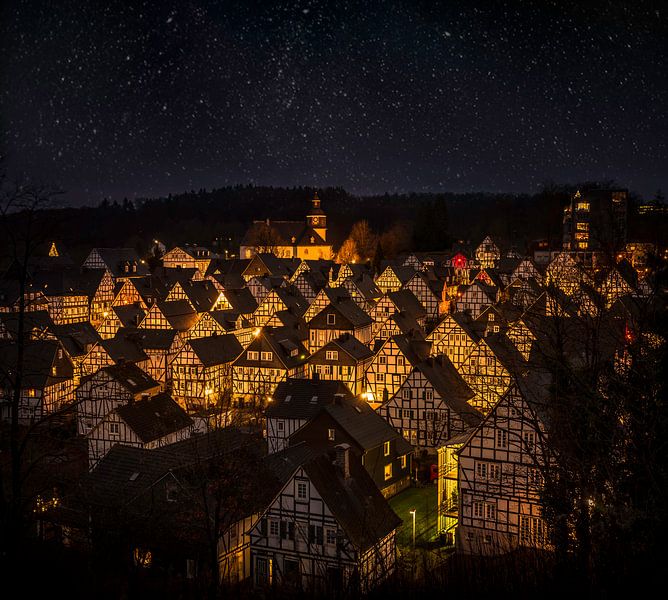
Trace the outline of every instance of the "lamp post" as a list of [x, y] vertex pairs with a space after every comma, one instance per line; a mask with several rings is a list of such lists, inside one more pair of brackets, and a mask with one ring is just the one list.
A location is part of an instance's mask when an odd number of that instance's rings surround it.
[[413, 549], [415, 549], [415, 544], [416, 522], [416, 509], [413, 509], [409, 511], [412, 516], [412, 541]]

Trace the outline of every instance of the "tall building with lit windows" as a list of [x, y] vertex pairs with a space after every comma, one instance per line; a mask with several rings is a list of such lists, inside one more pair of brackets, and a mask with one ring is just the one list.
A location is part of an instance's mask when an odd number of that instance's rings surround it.
[[568, 251], [583, 252], [598, 250], [614, 251], [624, 245], [626, 241], [627, 225], [627, 210], [628, 190], [617, 190], [593, 190], [582, 193], [578, 191], [573, 195], [569, 204], [564, 208], [563, 223], [563, 249]]

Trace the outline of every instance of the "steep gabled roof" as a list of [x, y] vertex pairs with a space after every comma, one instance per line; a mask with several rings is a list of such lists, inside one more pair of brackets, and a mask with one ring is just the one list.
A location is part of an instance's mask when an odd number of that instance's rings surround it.
[[52, 326], [53, 333], [60, 342], [71, 357], [80, 356], [85, 356], [92, 345], [101, 342], [101, 337], [89, 322], [82, 322], [70, 324]]
[[398, 291], [390, 292], [387, 295], [400, 312], [404, 313], [411, 316], [415, 319], [420, 319], [426, 315], [426, 311], [423, 306], [414, 294], [409, 290], [403, 289]]
[[237, 359], [243, 351], [243, 348], [234, 334], [227, 334], [226, 335], [212, 336], [192, 339], [188, 342], [192, 349], [205, 367], [229, 363]]
[[336, 394], [341, 394], [344, 402], [354, 402], [354, 398], [350, 391], [342, 382], [329, 380], [289, 378], [279, 383], [273, 395], [273, 399], [266, 411], [267, 418], [285, 418], [309, 420], [319, 413], [323, 407], [334, 402]]
[[327, 405], [323, 409], [365, 452], [382, 445], [386, 441], [395, 440], [397, 455], [412, 453], [413, 448], [384, 418], [363, 401], [354, 401], [352, 402], [335, 402]]
[[124, 363], [105, 366], [101, 370], [133, 394], [138, 394], [150, 390], [159, 389], [160, 384], [156, 381], [147, 373], [132, 363], [128, 362], [122, 362]]
[[468, 403], [475, 395], [448, 358], [442, 355], [437, 359], [430, 358], [420, 363], [416, 367], [432, 385], [443, 401], [445, 405], [461, 417], [467, 426], [477, 426], [482, 418], [482, 414]]
[[306, 463], [303, 469], [354, 546], [363, 551], [375, 545], [383, 538], [399, 527], [401, 520], [392, 509], [364, 468], [354, 460], [350, 460], [350, 475], [346, 480], [340, 471], [327, 456], [320, 456]]
[[161, 393], [150, 398], [129, 403], [116, 407], [116, 412], [125, 423], [130, 427], [143, 443], [148, 443], [194, 425], [193, 421], [179, 405], [167, 393]]

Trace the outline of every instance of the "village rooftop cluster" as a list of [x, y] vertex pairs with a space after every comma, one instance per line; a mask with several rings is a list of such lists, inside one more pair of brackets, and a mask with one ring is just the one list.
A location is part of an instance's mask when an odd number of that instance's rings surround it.
[[121, 540], [113, 549], [141, 570], [167, 566], [193, 580], [205, 573], [231, 585], [296, 585], [310, 590], [370, 590], [393, 576], [398, 556], [412, 550], [398, 543], [398, 531], [416, 526], [399, 518], [389, 503], [413, 486], [437, 486], [437, 499], [431, 510], [439, 544], [467, 554], [499, 555], [519, 547], [551, 549], [539, 496], [549, 464], [544, 451], [550, 444], [543, 418], [549, 384], [547, 368], [557, 326], [565, 328], [569, 356], [579, 361], [587, 351], [582, 320], [597, 319], [605, 324], [600, 356], [624, 369], [626, 343], [642, 335], [633, 322], [638, 303], [652, 295], [646, 248], [625, 240], [626, 192], [613, 190], [575, 195], [564, 213], [563, 248], [538, 248], [529, 256], [490, 237], [443, 252], [410, 253], [373, 269], [369, 263], [340, 263], [327, 238], [327, 216], [316, 194], [304, 221], [258, 221], [252, 225], [234, 260], [218, 256], [206, 247], [185, 245], [157, 252], [161, 263], [149, 272], [147, 260], [130, 248], [93, 248], [81, 266], [72, 263], [57, 241], [30, 261], [25, 289], [10, 268], [0, 284], [0, 416], [9, 423], [19, 385], [18, 423], [23, 427], [66, 432], [58, 442], [69, 460], [31, 480], [35, 533], [70, 547], [86, 548]]

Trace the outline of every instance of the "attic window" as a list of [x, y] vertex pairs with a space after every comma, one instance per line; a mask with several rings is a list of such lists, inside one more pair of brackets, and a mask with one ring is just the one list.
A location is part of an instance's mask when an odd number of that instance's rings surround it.
[[310, 401], [311, 404], [316, 404], [318, 401], [318, 396], [316, 395], [317, 396], [313, 396]]
[[291, 243], [294, 244], [296, 243], [296, 238], [297, 237], [293, 236], [291, 238]]
[[133, 472], [129, 478], [129, 481], [135, 481], [138, 477], [140, 473], [138, 472]]
[[327, 324], [330, 325], [335, 325], [336, 323], [336, 315], [334, 314], [328, 314], [327, 317]]
[[284, 401], [285, 403], [289, 403], [291, 400], [291, 395], [287, 395]]

